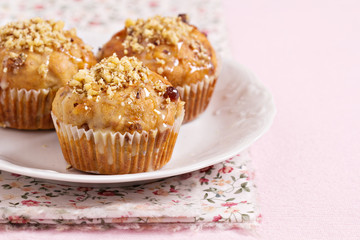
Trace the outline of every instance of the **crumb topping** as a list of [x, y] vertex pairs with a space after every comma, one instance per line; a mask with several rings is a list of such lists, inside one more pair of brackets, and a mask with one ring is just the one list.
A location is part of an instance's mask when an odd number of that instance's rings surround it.
[[195, 53], [199, 60], [201, 64], [205, 64], [211, 61], [211, 57], [208, 52], [206, 48], [200, 43], [194, 39], [191, 39], [190, 43], [190, 47]]
[[45, 64], [41, 64], [38, 69], [38, 73], [44, 78], [45, 78], [49, 70], [47, 65]]
[[176, 17], [168, 17], [156, 16], [146, 20], [142, 19], [138, 19], [135, 21], [128, 19], [126, 20], [125, 25], [127, 33], [127, 36], [123, 44], [125, 49], [125, 54], [127, 54], [127, 49], [131, 48], [135, 52], [141, 52], [146, 48], [140, 43], [143, 41], [147, 42], [146, 49], [152, 49], [156, 46], [165, 43], [171, 45], [176, 45], [183, 36], [188, 36], [193, 27], [187, 24], [183, 21], [183, 17], [180, 16]]
[[73, 76], [73, 80], [69, 81], [68, 85], [73, 88], [75, 93], [84, 94], [90, 99], [94, 98], [99, 99], [101, 93], [104, 93], [111, 98], [117, 90], [131, 86], [136, 85], [143, 87], [148, 83], [152, 84], [157, 93], [161, 96], [164, 94], [168, 86], [160, 80], [154, 81], [150, 81], [148, 77], [149, 73], [149, 69], [142, 64], [136, 57], [124, 57], [120, 59], [114, 53], [113, 55], [102, 60], [90, 69], [83, 69]]
[[44, 20], [39, 17], [23, 21], [15, 22], [10, 23], [0, 28], [0, 46], [9, 49], [14, 49], [18, 50], [25, 49], [31, 52], [51, 52], [55, 49], [69, 49], [71, 45], [71, 39], [65, 36], [65, 33], [63, 29], [64, 25], [63, 21]]
[[[130, 49], [136, 53], [140, 53], [144, 51], [150, 51], [160, 44], [176, 45], [181, 41], [188, 39], [189, 43], [189, 47], [193, 50], [199, 61], [199, 63], [203, 65], [212, 60], [207, 49], [196, 39], [190, 37], [190, 33], [195, 28], [188, 24], [188, 16], [185, 14], [179, 14], [178, 17], [166, 17], [156, 16], [147, 20], [139, 19], [135, 21], [128, 19], [126, 20], [125, 25], [127, 35], [123, 43], [124, 49], [124, 55], [129, 54]], [[164, 59], [155, 58], [156, 62], [160, 65], [165, 65], [166, 63]], [[162, 74], [164, 69], [163, 67], [159, 67], [156, 71], [160, 74]]]

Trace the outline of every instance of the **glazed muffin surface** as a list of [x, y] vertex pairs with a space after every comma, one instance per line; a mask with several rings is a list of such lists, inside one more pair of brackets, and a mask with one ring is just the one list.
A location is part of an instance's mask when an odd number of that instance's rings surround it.
[[96, 59], [88, 46], [83, 43], [81, 39], [76, 36], [75, 30], [66, 31], [63, 29], [64, 23], [60, 21], [46, 20], [39, 18], [35, 18], [28, 20], [8, 23], [0, 28], [0, 126], [26, 130], [51, 129], [54, 127], [50, 114], [51, 110], [51, 105], [57, 90], [68, 82], [75, 73], [80, 69], [89, 67], [96, 63]]
[[57, 89], [66, 84], [76, 72], [80, 69], [89, 67], [96, 63], [96, 59], [88, 46], [83, 43], [81, 39], [76, 36], [76, 30], [67, 31], [63, 30], [64, 23], [60, 21], [44, 20], [40, 18], [34, 18], [26, 21], [10, 23], [0, 28], [0, 80], [2, 89], [11, 88], [31, 90], [32, 89], [47, 89], [45, 88]]
[[74, 76], [67, 86], [59, 90], [53, 104], [53, 113], [62, 122], [86, 129], [101, 130], [109, 130], [122, 133], [128, 132], [132, 133], [136, 131], [141, 132], [173, 125], [175, 118], [179, 115], [183, 108], [183, 102], [180, 101], [177, 91], [163, 78], [142, 65], [137, 59], [125, 57], [119, 60], [115, 55], [103, 60], [89, 70], [82, 70]]
[[205, 35], [194, 26], [188, 24], [185, 16], [173, 17], [166, 17], [156, 16], [146, 20], [140, 19], [133, 21], [129, 19], [126, 21], [124, 29], [117, 33], [104, 45], [99, 54], [100, 59], [111, 55], [115, 52], [119, 56], [135, 56], [141, 60], [149, 68], [165, 77], [175, 87], [192, 84], [215, 75], [217, 68], [217, 62], [215, 53]]

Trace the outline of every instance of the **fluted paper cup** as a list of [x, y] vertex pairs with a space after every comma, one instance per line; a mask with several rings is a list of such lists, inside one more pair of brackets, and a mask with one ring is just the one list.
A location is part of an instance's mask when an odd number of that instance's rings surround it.
[[52, 112], [54, 124], [65, 160], [74, 168], [86, 172], [101, 174], [125, 174], [145, 172], [157, 170], [164, 166], [170, 160], [173, 150], [184, 115], [183, 111], [181, 116], [176, 119], [173, 126], [169, 126], [149, 131], [121, 134], [120, 132], [93, 130], [86, 130], [70, 124], [66, 124], [58, 120]]
[[56, 94], [56, 90], [50, 89], [28, 90], [24, 89], [8, 88], [4, 89], [0, 88], [0, 126], [5, 127], [28, 130], [45, 129], [52, 129], [54, 128], [50, 113], [52, 102]]
[[215, 87], [217, 79], [217, 76], [211, 76], [213, 77], [206, 78], [194, 84], [187, 85], [181, 86], [176, 87], [180, 95], [181, 100], [185, 102], [185, 115], [183, 123], [186, 123], [198, 117], [201, 113], [205, 111], [209, 103]]

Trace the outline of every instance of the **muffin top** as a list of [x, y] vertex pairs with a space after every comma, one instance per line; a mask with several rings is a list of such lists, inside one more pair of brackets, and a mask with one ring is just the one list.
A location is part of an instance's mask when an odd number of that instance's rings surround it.
[[59, 90], [56, 95], [52, 108], [54, 115], [61, 121], [67, 124], [71, 124], [80, 128], [98, 130], [109, 130], [122, 133], [149, 131], [155, 129], [161, 129], [168, 126], [172, 126], [176, 118], [182, 115], [183, 107], [184, 103], [179, 99], [179, 95], [176, 89], [170, 85], [171, 84], [158, 74], [151, 71], [134, 57], [124, 57], [120, 60], [115, 54], [110, 57], [104, 59], [90, 69], [80, 70], [67, 85]]
[[34, 18], [29, 20], [10, 23], [0, 27], [0, 87], [4, 89], [8, 87], [12, 88], [37, 89], [52, 88], [56, 89], [66, 84], [79, 69], [90, 67], [96, 63], [96, 59], [91, 51], [91, 48], [83, 43], [81, 39], [77, 37], [74, 29], [67, 31], [63, 30], [64, 23], [60, 21], [46, 20], [39, 18]]
[[160, 74], [165, 78], [170, 81], [173, 86], [182, 86], [186, 84], [196, 83], [204, 78], [208, 78], [216, 74], [217, 62], [214, 51], [206, 37], [206, 35], [199, 31], [196, 27], [188, 24], [187, 15], [180, 15], [177, 17], [168, 17], [156, 16], [147, 20], [139, 19], [135, 21], [128, 19], [125, 23], [125, 28], [113, 36], [110, 41], [105, 44], [98, 54], [100, 59], [111, 55], [115, 52], [119, 56], [135, 56], [141, 60], [150, 69]]

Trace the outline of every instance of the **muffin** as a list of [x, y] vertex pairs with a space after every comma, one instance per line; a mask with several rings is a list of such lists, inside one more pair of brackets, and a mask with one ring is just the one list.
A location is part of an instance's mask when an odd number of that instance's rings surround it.
[[214, 50], [207, 39], [206, 35], [199, 31], [195, 26], [188, 24], [187, 15], [180, 15], [177, 17], [166, 17], [156, 16], [147, 20], [139, 19], [135, 21], [128, 19], [125, 23], [125, 28], [113, 36], [103, 47], [99, 52], [98, 58], [102, 59], [116, 53], [119, 57], [124, 56], [135, 56], [140, 60], [151, 70], [156, 72], [161, 75], [171, 83], [179, 91], [181, 99], [185, 102], [185, 114], [184, 123], [193, 120], [206, 109], [211, 97], [218, 77], [217, 60]]
[[40, 18], [34, 18], [29, 20], [10, 23], [0, 28], [0, 126], [21, 129], [50, 129], [54, 128], [50, 114], [52, 101], [56, 92], [60, 87], [64, 86], [79, 69], [90, 67], [96, 63], [96, 59], [88, 46], [84, 44], [82, 40], [76, 36], [76, 30], [67, 31], [63, 30], [64, 23], [60, 21], [44, 20]]
[[89, 70], [80, 70], [67, 85], [58, 91], [54, 100], [52, 108], [52, 115], [63, 154], [66, 161], [74, 168], [82, 171], [101, 174], [120, 174], [137, 173], [157, 170], [166, 164], [170, 159], [184, 115], [184, 103], [180, 100], [178, 91], [166, 80], [156, 73], [151, 71], [134, 57], [124, 57], [119, 60], [115, 54], [112, 56], [104, 59]]

